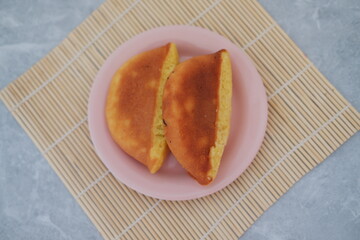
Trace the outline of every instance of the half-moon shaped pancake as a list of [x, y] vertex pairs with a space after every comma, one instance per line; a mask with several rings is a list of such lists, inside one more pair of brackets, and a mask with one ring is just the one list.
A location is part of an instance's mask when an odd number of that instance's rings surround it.
[[203, 185], [207, 185], [215, 179], [229, 134], [231, 109], [232, 85], [232, 78], [231, 63], [229, 55], [225, 49], [212, 54], [194, 57], [177, 65], [174, 71], [170, 76], [165, 86], [163, 102], [163, 116], [165, 124], [165, 136], [169, 147], [174, 156], [190, 175]]
[[115, 142], [128, 154], [142, 163], [147, 166], [150, 172], [154, 173], [160, 169], [168, 152], [168, 149], [164, 135], [164, 125], [162, 119], [162, 101], [164, 86], [170, 74], [178, 63], [178, 53], [175, 44], [169, 42], [169, 44], [152, 50], [141, 53], [133, 57], [120, 67], [113, 77], [112, 81], [109, 88], [106, 106], [106, 118], [108, 127], [111, 135]]

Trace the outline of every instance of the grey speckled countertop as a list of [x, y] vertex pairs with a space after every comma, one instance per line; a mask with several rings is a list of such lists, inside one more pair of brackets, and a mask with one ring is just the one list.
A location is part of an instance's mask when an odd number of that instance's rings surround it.
[[[0, 104], [0, 239], [101, 239], [100, 235], [42, 156], [2, 103]], [[242, 240], [263, 239], [305, 239], [330, 240], [341, 239], [360, 240], [360, 137], [359, 132], [321, 164], [308, 174], [276, 203], [243, 235]], [[359, 110], [360, 102], [360, 0], [299, 0], [295, 1], [285, 0], [259, 0], [263, 5], [338, 90]], [[29, 68], [54, 47], [75, 27], [103, 2], [99, 0], [65, 0], [61, 1], [33, 0], [0, 0], [0, 88], [4, 87]]]

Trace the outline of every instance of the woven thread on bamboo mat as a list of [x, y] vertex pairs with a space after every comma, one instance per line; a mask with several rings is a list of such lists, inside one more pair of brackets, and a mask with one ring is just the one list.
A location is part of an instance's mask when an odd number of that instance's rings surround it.
[[[17, 120], [29, 135], [105, 239], [236, 239], [244, 233], [260, 215], [305, 174], [322, 161], [358, 130], [360, 126], [359, 114], [331, 85], [256, 1], [251, 0], [195, 1], [186, 0], [178, 1], [122, 1], [108, 0], [78, 27], [57, 47], [25, 73], [1, 92], [1, 98]], [[217, 32], [226, 37], [246, 51], [255, 63], [266, 87], [269, 107], [268, 127], [264, 142], [253, 163], [236, 181], [217, 193], [197, 200], [176, 202], [158, 200], [139, 194], [120, 183], [112, 176], [96, 155], [90, 139], [87, 123], [87, 99], [94, 77], [105, 60], [118, 46], [136, 34], [158, 26], [186, 24], [204, 27]]]

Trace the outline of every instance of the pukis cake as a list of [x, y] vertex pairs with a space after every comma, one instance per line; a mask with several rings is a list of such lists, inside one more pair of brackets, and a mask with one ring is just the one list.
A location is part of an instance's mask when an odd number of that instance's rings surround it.
[[113, 77], [108, 92], [106, 107], [106, 119], [109, 131], [114, 141], [128, 154], [140, 162], [147, 166], [151, 173], [157, 172], [161, 167], [168, 152], [168, 149], [164, 135], [164, 124], [162, 118], [162, 102], [164, 86], [170, 74], [178, 63], [179, 58], [176, 46], [173, 42], [160, 47], [139, 54], [133, 57], [123, 64]]
[[224, 150], [228, 138], [230, 126], [232, 86], [232, 76], [231, 63], [229, 53], [224, 49], [212, 54], [195, 57], [183, 62], [176, 66], [174, 71], [170, 76], [165, 86], [163, 101], [163, 115], [165, 126], [165, 134], [166, 140], [171, 151], [175, 157], [185, 170], [202, 185], [206, 185], [212, 182], [216, 177]]

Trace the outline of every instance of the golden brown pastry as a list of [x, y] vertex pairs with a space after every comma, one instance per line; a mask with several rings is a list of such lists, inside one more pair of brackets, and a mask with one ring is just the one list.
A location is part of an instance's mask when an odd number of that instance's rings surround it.
[[195, 57], [177, 65], [174, 71], [170, 76], [165, 86], [163, 101], [163, 116], [165, 124], [165, 136], [169, 147], [175, 157], [188, 173], [202, 185], [206, 185], [213, 181], [217, 174], [224, 149], [229, 135], [231, 108], [232, 86], [232, 78], [231, 63], [229, 55], [226, 50], [221, 50], [213, 54]]
[[128, 154], [142, 163], [147, 166], [150, 172], [154, 173], [160, 169], [168, 152], [168, 148], [164, 136], [164, 125], [162, 119], [162, 101], [164, 86], [168, 77], [178, 63], [178, 53], [175, 44], [169, 43], [167, 45], [145, 52], [133, 57], [124, 64], [115, 74], [110, 85], [106, 105], [106, 118], [109, 130], [114, 141]]

